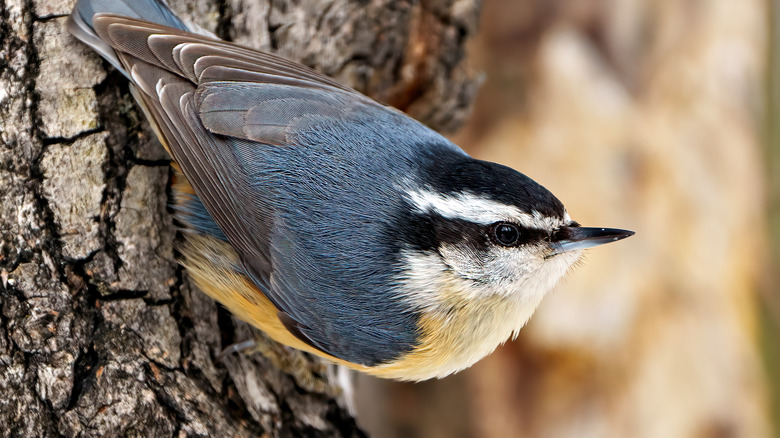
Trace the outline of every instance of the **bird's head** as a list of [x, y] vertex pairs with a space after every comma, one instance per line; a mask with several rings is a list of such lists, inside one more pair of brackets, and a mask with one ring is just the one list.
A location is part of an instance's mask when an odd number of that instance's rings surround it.
[[583, 249], [622, 239], [635, 233], [630, 231], [606, 228], [586, 228], [573, 221], [561, 202], [549, 191], [528, 177], [506, 166], [465, 157], [438, 170], [430, 170], [421, 183], [406, 188], [406, 197], [411, 213], [409, 240], [405, 252], [405, 262], [411, 266], [406, 272], [419, 285], [442, 277], [442, 273], [460, 280], [462, 293], [471, 294], [476, 298], [494, 295], [511, 297], [534, 306], [580, 258]]

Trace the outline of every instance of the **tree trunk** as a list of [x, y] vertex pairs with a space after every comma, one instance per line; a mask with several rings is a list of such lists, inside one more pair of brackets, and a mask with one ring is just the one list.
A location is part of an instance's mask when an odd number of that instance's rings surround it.
[[[17, 436], [93, 435], [334, 436], [362, 435], [337, 397], [303, 388], [263, 356], [236, 354], [216, 359], [225, 346], [251, 338], [252, 332], [192, 286], [185, 271], [175, 263], [176, 230], [168, 207], [170, 161], [130, 96], [125, 79], [63, 30], [73, 0], [2, 0], [0, 62], [0, 238], [0, 425], [0, 435]], [[465, 118], [478, 83], [464, 65], [464, 43], [475, 32], [480, 0], [326, 0], [315, 2], [288, 0], [178, 0], [171, 5], [179, 14], [227, 39], [275, 52], [313, 67], [380, 100], [396, 106], [437, 129], [453, 129]], [[308, 366], [318, 372], [322, 364], [305, 356]]]

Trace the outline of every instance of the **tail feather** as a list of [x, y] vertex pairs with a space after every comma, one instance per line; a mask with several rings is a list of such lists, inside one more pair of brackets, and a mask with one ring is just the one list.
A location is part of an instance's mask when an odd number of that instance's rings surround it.
[[90, 27], [92, 26], [92, 18], [95, 14], [106, 13], [134, 18], [176, 28], [187, 31], [188, 29], [184, 22], [180, 19], [160, 0], [80, 0], [75, 7], [74, 12], [79, 14]]
[[111, 14], [136, 18], [186, 31], [190, 30], [186, 24], [179, 18], [160, 0], [79, 0], [68, 20], [67, 26], [70, 33], [92, 48], [130, 79], [130, 75], [122, 65], [113, 49], [99, 38], [94, 30], [93, 19], [97, 14]]

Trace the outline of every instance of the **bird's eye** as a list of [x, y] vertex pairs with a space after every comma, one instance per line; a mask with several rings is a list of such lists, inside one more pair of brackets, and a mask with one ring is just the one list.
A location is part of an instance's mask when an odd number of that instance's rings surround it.
[[509, 223], [502, 222], [494, 225], [493, 230], [493, 237], [498, 244], [509, 247], [517, 244], [520, 238], [520, 231], [516, 225]]

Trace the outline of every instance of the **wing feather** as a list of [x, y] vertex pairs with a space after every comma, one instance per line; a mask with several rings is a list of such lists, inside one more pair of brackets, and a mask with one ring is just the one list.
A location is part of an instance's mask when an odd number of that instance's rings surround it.
[[[196, 83], [202, 82], [195, 70], [195, 63], [203, 57], [212, 57], [202, 66], [201, 71], [211, 65], [218, 65], [239, 67], [250, 71], [306, 80], [321, 86], [326, 86], [352, 93], [357, 97], [364, 98], [361, 94], [316, 71], [301, 65], [267, 53], [261, 52], [234, 44], [131, 18], [107, 14], [96, 14], [93, 20], [95, 31], [102, 39], [117, 51], [123, 52], [150, 63], [172, 70]], [[230, 77], [217, 77], [213, 80], [230, 80]]]

